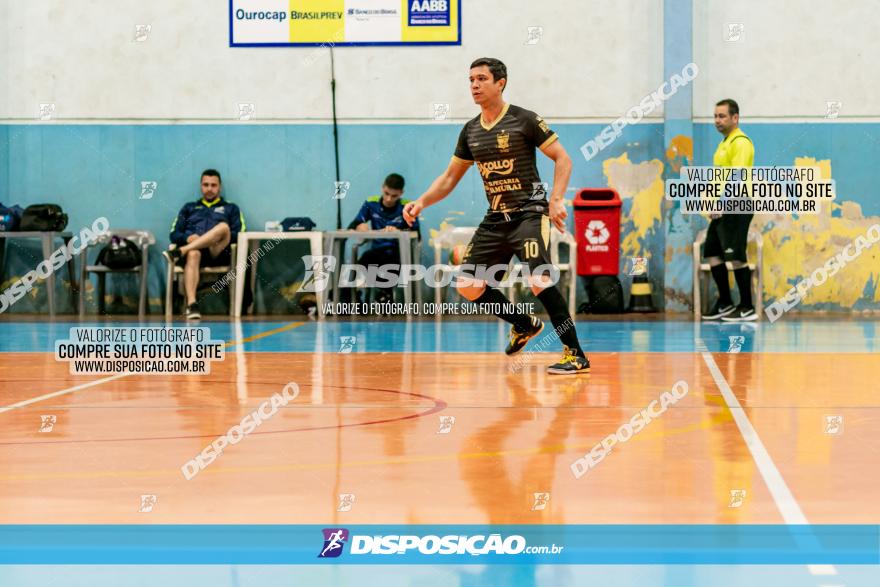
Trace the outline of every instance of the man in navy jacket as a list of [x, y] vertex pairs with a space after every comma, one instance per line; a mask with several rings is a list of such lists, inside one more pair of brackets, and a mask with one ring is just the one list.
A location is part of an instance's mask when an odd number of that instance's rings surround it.
[[170, 262], [184, 265], [184, 285], [186, 296], [186, 308], [185, 315], [188, 320], [196, 320], [201, 317], [196, 299], [196, 294], [200, 276], [200, 267], [231, 265], [230, 244], [236, 241], [239, 232], [245, 229], [244, 218], [238, 206], [220, 197], [221, 179], [219, 172], [213, 169], [206, 169], [200, 177], [202, 197], [198, 201], [185, 203], [171, 227], [170, 240], [175, 247], [163, 253]]
[[[370, 197], [364, 203], [354, 220], [349, 224], [348, 228], [360, 231], [373, 230], [393, 231], [406, 230], [420, 231], [417, 219], [411, 227], [403, 218], [403, 208], [409, 201], [402, 198], [405, 185], [404, 177], [396, 173], [391, 173], [383, 182], [381, 195]], [[400, 265], [399, 243], [398, 239], [373, 239], [369, 249], [357, 259], [357, 264], [367, 267], [374, 265], [380, 266], [388, 264]], [[377, 297], [377, 301], [382, 302], [391, 300], [391, 290], [386, 288], [381, 291]], [[390, 272], [397, 276], [399, 271], [395, 270]]]

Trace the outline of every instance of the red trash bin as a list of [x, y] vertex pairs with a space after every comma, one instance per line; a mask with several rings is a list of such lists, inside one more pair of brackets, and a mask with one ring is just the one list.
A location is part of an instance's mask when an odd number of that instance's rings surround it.
[[617, 276], [619, 264], [621, 199], [615, 190], [608, 188], [584, 188], [579, 190], [574, 200], [575, 228], [578, 249], [577, 272], [579, 276], [610, 275]]

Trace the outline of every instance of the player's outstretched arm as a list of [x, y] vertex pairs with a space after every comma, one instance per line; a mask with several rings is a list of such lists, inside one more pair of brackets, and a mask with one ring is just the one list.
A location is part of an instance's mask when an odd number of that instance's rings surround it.
[[558, 140], [543, 148], [542, 151], [546, 156], [554, 161], [554, 179], [552, 192], [549, 201], [549, 212], [550, 220], [560, 232], [565, 232], [565, 221], [567, 214], [563, 202], [570, 178], [572, 167], [572, 161]]
[[431, 185], [418, 199], [407, 204], [404, 209], [403, 214], [405, 221], [411, 226], [415, 220], [424, 209], [444, 199], [457, 185], [472, 163], [453, 157], [445, 171], [433, 181]]

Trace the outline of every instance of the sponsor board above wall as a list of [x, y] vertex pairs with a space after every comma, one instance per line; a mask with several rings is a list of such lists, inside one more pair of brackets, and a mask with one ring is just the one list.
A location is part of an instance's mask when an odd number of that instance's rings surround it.
[[460, 0], [229, 0], [229, 31], [231, 47], [280, 46], [347, 46], [370, 45], [461, 45]]

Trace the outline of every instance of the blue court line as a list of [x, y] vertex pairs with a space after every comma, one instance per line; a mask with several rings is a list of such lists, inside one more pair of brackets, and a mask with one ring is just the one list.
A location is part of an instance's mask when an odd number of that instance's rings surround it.
[[[494, 526], [462, 525], [355, 525], [340, 527], [309, 525], [144, 525], [0, 525], [0, 564], [465, 564], [668, 564], [811, 564], [880, 565], [880, 525], [516, 525]], [[530, 553], [523, 549], [538, 546], [550, 546], [554, 553]], [[420, 543], [426, 548], [450, 550], [448, 554], [420, 551]], [[341, 541], [326, 539], [341, 529]], [[452, 537], [454, 545], [449, 548], [446, 537]], [[334, 555], [321, 558], [322, 552]]]
[[[698, 324], [682, 321], [638, 322], [579, 319], [576, 328], [584, 349], [589, 352], [646, 352], [651, 353], [696, 352], [695, 338], [701, 338], [712, 352], [772, 353], [788, 352], [813, 353], [867, 353], [880, 351], [880, 322], [851, 320], [806, 320], [751, 324], [706, 323]], [[240, 345], [245, 351], [256, 352], [336, 353], [340, 350], [341, 338], [354, 336], [357, 340], [351, 352], [438, 352], [453, 353], [500, 352], [507, 343], [508, 327], [499, 321], [398, 321], [366, 322], [308, 321], [303, 326]], [[74, 322], [32, 323], [0, 322], [0, 352], [54, 352], [55, 340], [68, 338], [70, 328], [76, 326], [161, 326], [163, 323], [86, 323]], [[268, 321], [264, 322], [205, 322], [200, 325], [211, 329], [212, 338], [230, 340], [245, 338], [287, 325], [292, 322]], [[544, 337], [553, 334], [549, 324], [543, 334], [531, 342], [527, 349], [534, 348]], [[560, 343], [551, 339], [544, 348], [550, 352], [559, 351]]]

